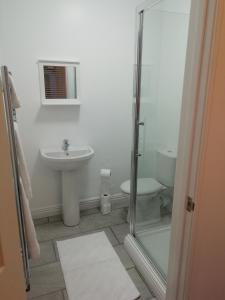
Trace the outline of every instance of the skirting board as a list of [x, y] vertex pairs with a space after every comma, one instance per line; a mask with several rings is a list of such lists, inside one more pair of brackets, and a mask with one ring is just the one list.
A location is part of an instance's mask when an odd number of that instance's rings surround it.
[[[58, 215], [62, 213], [62, 205], [58, 204], [59, 205], [50, 206], [31, 210], [32, 215], [33, 219], [36, 219], [48, 217]], [[115, 208], [128, 207], [129, 203], [129, 198], [125, 196], [127, 195], [119, 194], [115, 194], [111, 196], [111, 200], [112, 208], [115, 209]], [[100, 198], [98, 197], [93, 197], [89, 198], [80, 200], [80, 209], [81, 211], [100, 207]]]
[[146, 256], [136, 240], [131, 234], [128, 234], [125, 239], [124, 244], [125, 247], [128, 253], [134, 262], [137, 268], [142, 275], [146, 283], [153, 292], [156, 297], [157, 300], [165, 300], [166, 294], [166, 285], [157, 272], [154, 267]]

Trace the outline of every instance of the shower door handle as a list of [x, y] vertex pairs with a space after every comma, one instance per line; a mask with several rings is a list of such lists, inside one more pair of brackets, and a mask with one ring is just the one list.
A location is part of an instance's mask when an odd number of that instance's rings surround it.
[[137, 157], [141, 157], [143, 155], [141, 153], [137, 153], [136, 156]]

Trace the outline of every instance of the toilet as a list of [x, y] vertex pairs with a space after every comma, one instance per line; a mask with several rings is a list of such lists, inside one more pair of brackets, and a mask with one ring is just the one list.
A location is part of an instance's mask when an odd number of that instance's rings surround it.
[[[169, 149], [161, 149], [157, 151], [156, 159], [157, 167], [156, 178], [138, 178], [137, 187], [137, 201], [138, 205], [136, 205], [136, 221], [143, 223], [156, 222], [160, 220], [160, 208], [161, 202], [159, 196], [162, 191], [168, 189], [172, 190], [174, 185], [175, 170], [176, 164], [176, 151]], [[130, 197], [130, 179], [121, 184], [120, 188], [123, 193]], [[129, 211], [128, 213], [128, 219], [129, 217]]]

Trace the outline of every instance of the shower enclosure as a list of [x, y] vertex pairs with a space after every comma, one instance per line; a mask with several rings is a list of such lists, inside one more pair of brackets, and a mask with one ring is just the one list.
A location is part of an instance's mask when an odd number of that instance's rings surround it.
[[[135, 72], [134, 129], [132, 159], [130, 215], [130, 234], [124, 242], [132, 257], [132, 248], [137, 248], [140, 253], [139, 259], [143, 261], [142, 273], [148, 273], [152, 281], [151, 286], [158, 291], [157, 296], [162, 300], [165, 296], [168, 267], [173, 200], [175, 169], [179, 137], [181, 108], [188, 36], [191, 0], [167, 0], [155, 1], [151, 0], [144, 3], [137, 11], [137, 44]], [[143, 197], [141, 193], [143, 183], [143, 179], [152, 179], [159, 184], [160, 188], [151, 187], [147, 196]]]

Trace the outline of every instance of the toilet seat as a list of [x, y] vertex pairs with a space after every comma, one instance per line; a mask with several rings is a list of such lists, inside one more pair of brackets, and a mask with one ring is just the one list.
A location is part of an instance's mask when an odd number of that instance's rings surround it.
[[[140, 178], [138, 179], [137, 188], [137, 194], [139, 195], [143, 195], [152, 194], [157, 192], [163, 189], [163, 185], [162, 185], [157, 181], [153, 178]], [[123, 182], [120, 187], [123, 192], [127, 194], [130, 194], [130, 180], [126, 180], [128, 181]]]

